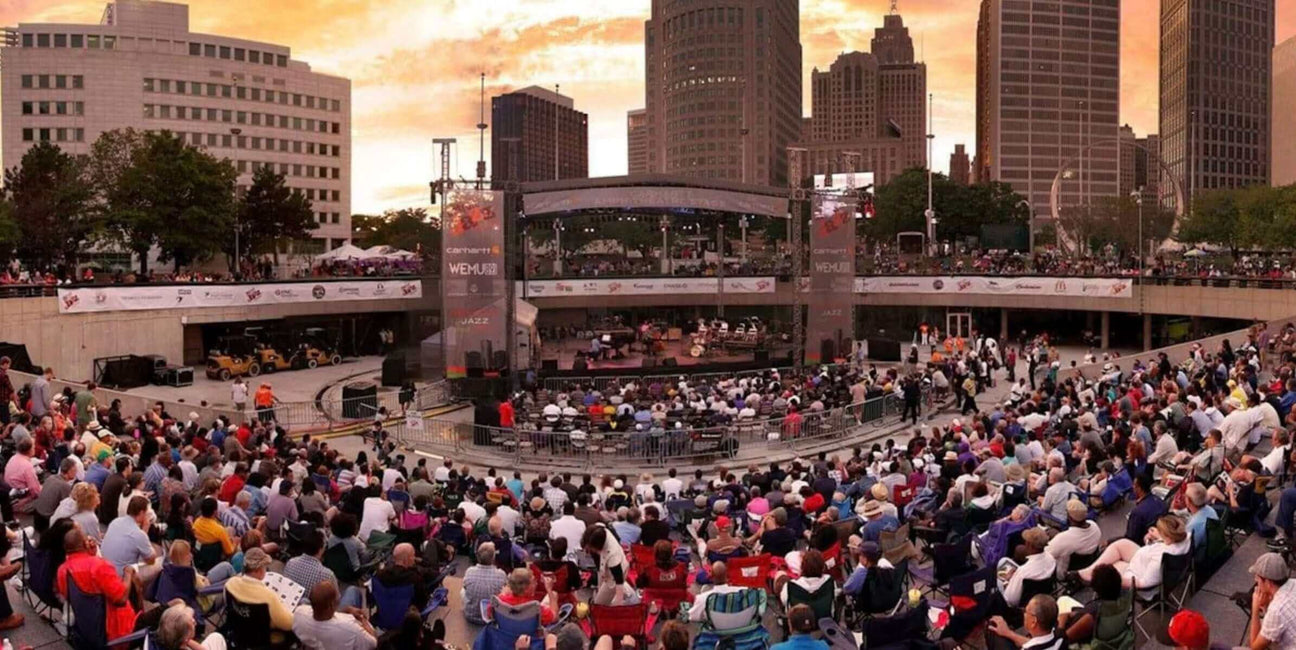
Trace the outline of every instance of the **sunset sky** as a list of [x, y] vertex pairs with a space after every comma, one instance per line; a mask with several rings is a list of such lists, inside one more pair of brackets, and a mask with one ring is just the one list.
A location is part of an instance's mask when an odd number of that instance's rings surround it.
[[[453, 158], [456, 173], [470, 178], [477, 158], [478, 74], [487, 73], [487, 96], [527, 85], [560, 86], [590, 118], [590, 170], [594, 177], [626, 173], [625, 112], [643, 105], [643, 26], [651, 0], [231, 0], [191, 0], [191, 30], [283, 44], [318, 71], [349, 77], [353, 83], [353, 211], [359, 213], [426, 205], [428, 180], [434, 175], [432, 137], [458, 137], [461, 143]], [[935, 95], [935, 168], [945, 171], [954, 143], [974, 144], [975, 36], [978, 0], [900, 0], [899, 9], [928, 68], [929, 88]], [[1122, 119], [1140, 135], [1157, 130], [1158, 0], [1124, 0], [1122, 43]], [[801, 0], [801, 26], [807, 115], [809, 111], [809, 73], [815, 66], [827, 67], [840, 51], [867, 50], [874, 29], [888, 10], [890, 0]], [[29, 22], [97, 22], [103, 10], [103, 0], [0, 0], [0, 26]], [[1296, 36], [1296, 1], [1278, 0], [1278, 42]]]

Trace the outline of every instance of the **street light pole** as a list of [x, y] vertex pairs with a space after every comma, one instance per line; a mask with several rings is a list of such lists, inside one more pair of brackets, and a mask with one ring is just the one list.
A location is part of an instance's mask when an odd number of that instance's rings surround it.
[[746, 215], [742, 215], [739, 220], [739, 224], [741, 231], [742, 242], [741, 255], [741, 262], [746, 264], [748, 255], [747, 242], [747, 235], [748, 221]]
[[[240, 274], [240, 230], [239, 211], [235, 209], [234, 218], [234, 274], [237, 280]], [[238, 138], [241, 134], [242, 130], [236, 127], [229, 130], [233, 138], [232, 144], [237, 149], [238, 142]]]
[[555, 219], [552, 225], [555, 235], [555, 255], [554, 268], [556, 276], [562, 277], [562, 256], [561, 241], [562, 223], [560, 219]]
[[1028, 255], [1033, 255], [1035, 246], [1035, 237], [1033, 205], [1027, 200], [1022, 198], [1016, 205], [1016, 207], [1026, 206], [1028, 210]]
[[927, 208], [924, 214], [927, 228], [927, 240], [928, 256], [935, 256], [935, 215], [933, 205], [933, 176], [932, 165], [934, 137], [932, 120], [934, 115], [934, 94], [929, 94], [929, 111], [927, 140], [928, 144], [927, 177]]
[[668, 246], [668, 240], [669, 220], [665, 215], [661, 215], [659, 222], [659, 226], [662, 234], [661, 271], [664, 275], [671, 275], [671, 257]]
[[1144, 253], [1143, 222], [1143, 198], [1142, 200], [1143, 186], [1131, 192], [1131, 197], [1135, 199], [1138, 207], [1138, 274], [1141, 279], [1144, 274]]

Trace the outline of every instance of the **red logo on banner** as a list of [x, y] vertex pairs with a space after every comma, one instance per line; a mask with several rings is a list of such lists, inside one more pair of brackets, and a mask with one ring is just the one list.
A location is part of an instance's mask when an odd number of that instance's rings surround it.
[[830, 216], [819, 220], [820, 235], [827, 235], [833, 233], [846, 224], [854, 220], [852, 212], [848, 206], [838, 206]]
[[259, 289], [254, 288], [249, 290], [245, 293], [248, 302], [254, 302], [258, 300], [262, 295]]
[[69, 310], [79, 303], [79, 295], [72, 293], [68, 293], [63, 299], [63, 303], [65, 310]]

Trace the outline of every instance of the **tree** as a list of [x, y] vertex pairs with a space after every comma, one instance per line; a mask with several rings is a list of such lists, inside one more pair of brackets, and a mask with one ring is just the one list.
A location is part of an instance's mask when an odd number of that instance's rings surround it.
[[0, 259], [7, 260], [14, 248], [19, 242], [20, 236], [20, 230], [14, 217], [13, 204], [0, 192]]
[[377, 245], [385, 245], [412, 252], [421, 251], [424, 258], [431, 260], [439, 255], [441, 244], [441, 231], [423, 208], [409, 208], [398, 210], [389, 210], [380, 215], [352, 215], [352, 238], [356, 245], [366, 248]]
[[1144, 253], [1148, 252], [1151, 241], [1160, 241], [1169, 236], [1175, 217], [1173, 211], [1163, 209], [1150, 197], [1144, 197], [1141, 212], [1137, 200], [1132, 197], [1100, 197], [1089, 205], [1063, 208], [1059, 212], [1059, 225], [1063, 242], [1070, 245], [1078, 246], [1081, 252], [1095, 251], [1111, 245], [1122, 251], [1134, 253], [1139, 250], [1139, 237], [1141, 229], [1144, 245]]
[[[943, 174], [933, 174], [932, 179], [932, 206], [937, 218], [936, 237], [942, 241], [980, 236], [982, 224], [1018, 223], [1025, 224], [1029, 216], [1029, 208], [1023, 202], [1023, 197], [1006, 184], [998, 182], [966, 186], [956, 184]], [[925, 212], [928, 205], [928, 185], [927, 170], [920, 168], [911, 168], [875, 190], [876, 217], [864, 225], [865, 234], [881, 241], [893, 241], [899, 232], [926, 232]]]
[[5, 191], [12, 201], [12, 221], [23, 235], [17, 246], [19, 257], [40, 268], [74, 264], [79, 251], [92, 230], [90, 210], [92, 190], [84, 175], [82, 162], [49, 142], [40, 142], [26, 151], [18, 166], [4, 171]]
[[252, 184], [243, 197], [238, 208], [241, 244], [245, 252], [263, 254], [267, 252], [273, 253], [275, 264], [278, 264], [278, 253], [283, 243], [295, 240], [307, 239], [318, 226], [315, 220], [311, 202], [299, 191], [287, 187], [284, 175], [275, 172], [266, 165], [254, 171]]
[[207, 258], [219, 251], [232, 234], [234, 210], [234, 185], [238, 174], [227, 160], [218, 160], [169, 133], [107, 132], [92, 147], [91, 175], [96, 181], [106, 236], [121, 243], [138, 257], [141, 273], [147, 273], [150, 250], [157, 245], [160, 261], [171, 261], [176, 269]]
[[1236, 192], [1229, 190], [1200, 191], [1192, 198], [1192, 207], [1182, 221], [1178, 236], [1181, 241], [1192, 243], [1210, 243], [1228, 247], [1233, 252], [1244, 246], [1239, 220], [1240, 216]]

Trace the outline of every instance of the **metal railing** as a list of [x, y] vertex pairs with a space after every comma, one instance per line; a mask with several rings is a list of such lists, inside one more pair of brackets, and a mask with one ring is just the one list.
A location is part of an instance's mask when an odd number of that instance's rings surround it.
[[777, 454], [836, 439], [846, 440], [860, 433], [899, 423], [904, 401], [896, 394], [886, 394], [852, 405], [820, 412], [804, 411], [796, 415], [738, 421], [715, 427], [676, 427], [672, 421], [642, 429], [602, 431], [582, 416], [549, 422], [542, 418], [523, 421], [511, 429], [478, 425], [468, 422], [428, 419], [415, 429], [402, 422], [389, 429], [399, 445], [442, 455], [469, 452], [483, 453], [515, 467], [546, 462], [591, 467], [614, 462], [619, 467], [677, 465], [744, 458], [757, 463]]
[[[681, 368], [681, 372], [649, 374], [630, 374], [610, 376], [580, 376], [546, 377], [541, 379], [541, 387], [550, 392], [563, 392], [578, 386], [586, 389], [591, 388], [603, 392], [614, 386], [620, 387], [632, 382], [646, 388], [656, 383], [667, 385], [674, 385], [682, 379], [693, 385], [701, 383], [714, 384], [716, 380], [751, 378], [759, 377], [772, 370], [783, 376], [796, 371], [792, 366], [765, 368], [737, 371], [702, 373], [690, 373]], [[834, 364], [824, 364], [830, 367]]]

